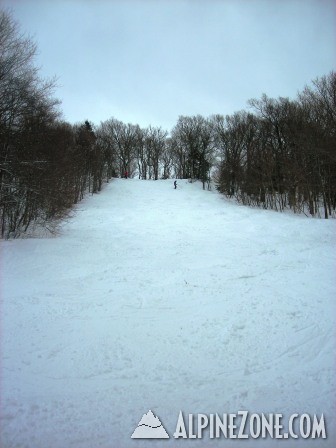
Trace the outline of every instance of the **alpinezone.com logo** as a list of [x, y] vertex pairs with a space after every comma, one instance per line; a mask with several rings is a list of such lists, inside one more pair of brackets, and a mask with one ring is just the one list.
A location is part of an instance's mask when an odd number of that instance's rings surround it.
[[[268, 438], [273, 439], [296, 439], [300, 438], [305, 439], [327, 438], [327, 435], [324, 415], [319, 416], [305, 413], [301, 414], [294, 413], [287, 418], [282, 413], [259, 414], [246, 411], [238, 411], [237, 413], [223, 414], [188, 414], [184, 415], [183, 411], [180, 411], [177, 418], [177, 422], [172, 436], [176, 439], [200, 439], [204, 438], [215, 439], [223, 438], [226, 439], [246, 439], [251, 438], [256, 439], [260, 438], [264, 439]], [[131, 437], [135, 439], [147, 439], [152, 438], [161, 439], [165, 439], [169, 438], [169, 434], [158, 417], [150, 410], [140, 418], [140, 420]]]

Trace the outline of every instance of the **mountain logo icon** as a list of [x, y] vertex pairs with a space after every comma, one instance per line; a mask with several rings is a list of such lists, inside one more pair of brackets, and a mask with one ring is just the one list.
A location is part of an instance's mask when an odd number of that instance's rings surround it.
[[131, 437], [133, 439], [165, 439], [169, 438], [169, 436], [162, 424], [159, 418], [150, 410], [145, 414], [143, 415], [137, 427], [134, 431]]

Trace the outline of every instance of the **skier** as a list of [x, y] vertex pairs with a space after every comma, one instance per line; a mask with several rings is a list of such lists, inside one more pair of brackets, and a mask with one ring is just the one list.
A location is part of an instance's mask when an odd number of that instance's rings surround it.
[[178, 188], [177, 187], [177, 182], [175, 179], [174, 184], [174, 189]]
[[128, 177], [128, 173], [126, 170], [124, 174], [126, 180]]

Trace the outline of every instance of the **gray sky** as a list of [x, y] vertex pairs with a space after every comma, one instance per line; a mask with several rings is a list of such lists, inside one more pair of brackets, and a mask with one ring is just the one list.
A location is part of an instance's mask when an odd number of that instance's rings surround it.
[[37, 61], [43, 77], [58, 76], [56, 95], [61, 101], [64, 118], [72, 123], [88, 119], [97, 124], [111, 117], [145, 126], [150, 124], [171, 130], [179, 115], [210, 115], [215, 113], [228, 114], [247, 107], [247, 100], [266, 94], [273, 97], [286, 96], [293, 98], [311, 80], [335, 70], [336, 54], [336, 8], [333, 0], [92, 0], [0, 0], [0, 5], [10, 9], [22, 28], [34, 38], [39, 50]]

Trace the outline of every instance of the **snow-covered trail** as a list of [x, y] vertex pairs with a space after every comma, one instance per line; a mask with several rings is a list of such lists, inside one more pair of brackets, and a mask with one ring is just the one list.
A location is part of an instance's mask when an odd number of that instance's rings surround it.
[[[176, 192], [171, 181], [113, 180], [101, 194], [89, 197], [79, 205], [75, 216], [63, 225], [62, 234], [56, 238], [18, 240], [1, 243], [2, 282], [1, 311], [1, 401], [0, 448], [90, 448], [162, 446], [162, 441], [131, 440], [131, 435], [142, 415], [150, 409], [159, 416], [168, 433], [172, 436], [180, 409], [187, 413], [227, 413], [245, 409], [251, 412], [324, 413], [329, 436], [326, 441], [300, 440], [294, 446], [332, 447], [336, 438], [335, 423], [335, 312], [336, 280], [335, 221], [319, 220], [238, 206], [227, 201], [215, 192], [202, 191], [200, 185], [179, 181]], [[172, 438], [164, 442], [170, 445], [239, 447], [242, 441], [208, 440], [179, 441]], [[293, 440], [269, 440], [244, 440], [244, 446], [293, 447]]]

